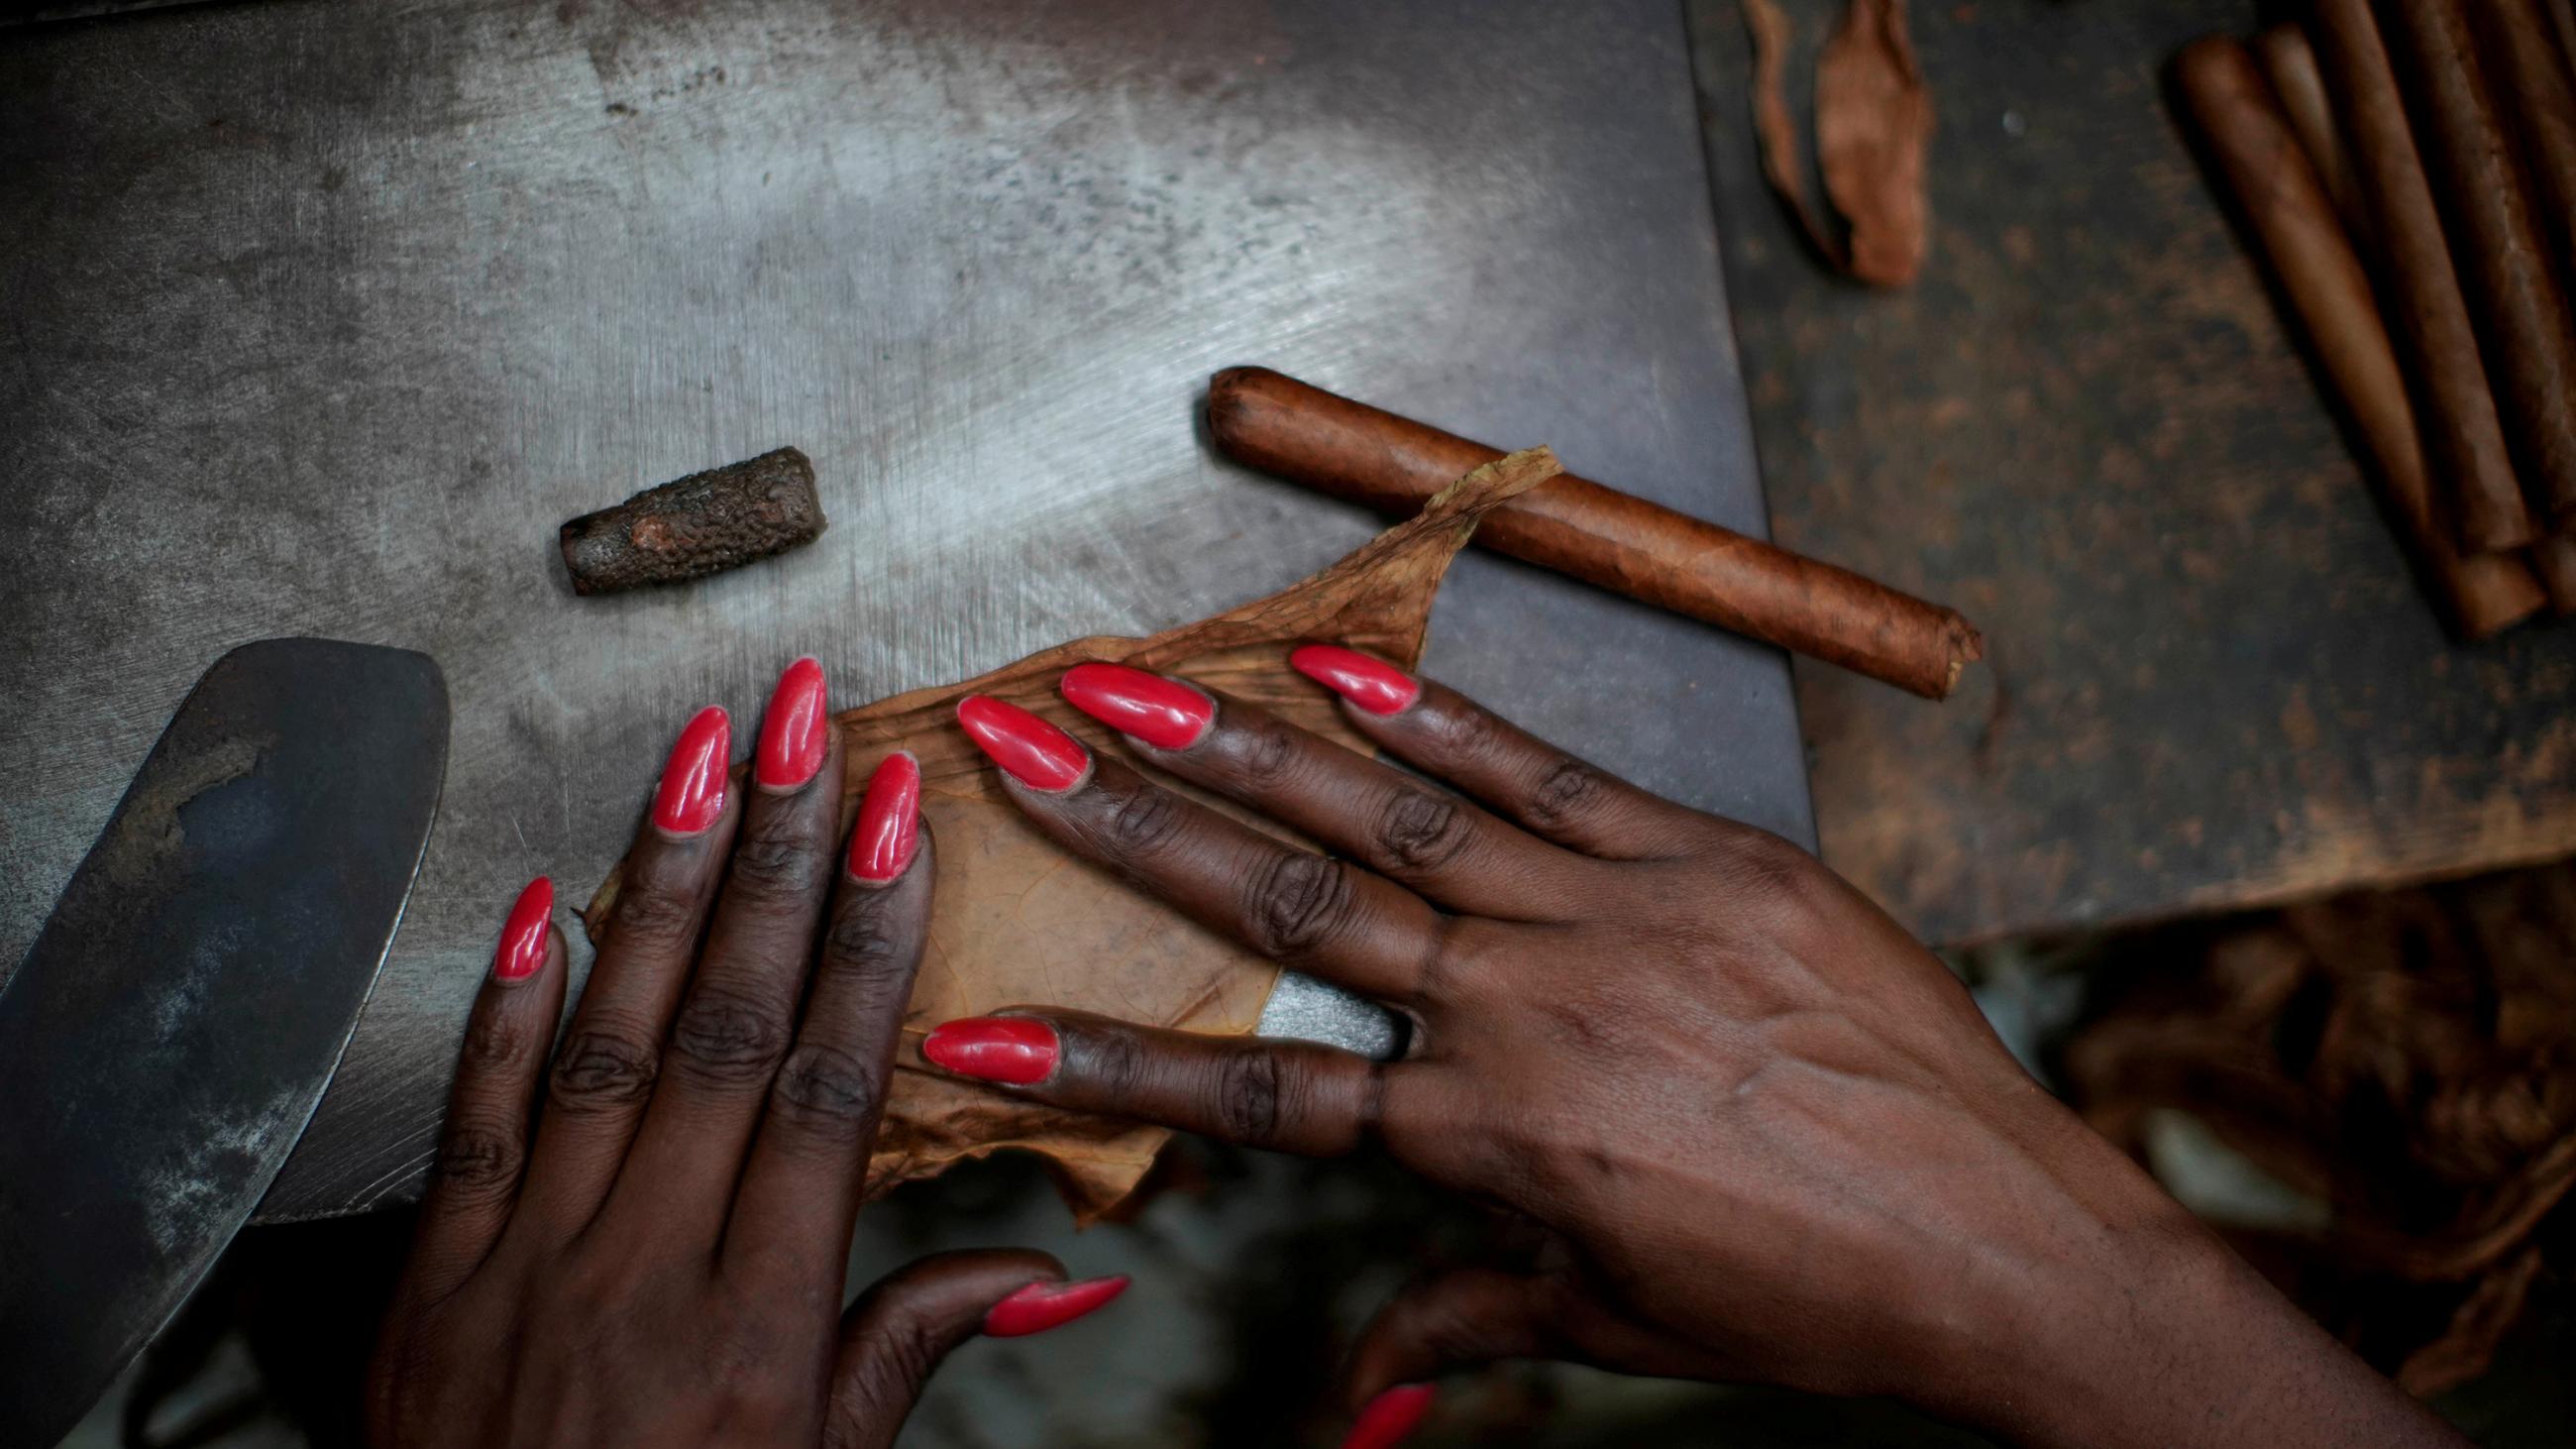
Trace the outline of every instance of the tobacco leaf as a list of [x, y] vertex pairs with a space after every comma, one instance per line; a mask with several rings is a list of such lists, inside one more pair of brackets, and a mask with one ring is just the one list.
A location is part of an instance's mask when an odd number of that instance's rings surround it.
[[[1369, 749], [1323, 693], [1285, 668], [1286, 649], [1301, 641], [1337, 640], [1411, 666], [1420, 656], [1432, 601], [1448, 565], [1488, 509], [1562, 471], [1545, 447], [1502, 458], [1461, 478], [1410, 518], [1306, 581], [1223, 614], [1145, 638], [1098, 636], [1071, 641], [963, 683], [913, 691], [837, 715], [848, 759], [842, 827], [846, 830], [873, 762], [896, 749], [912, 751], [923, 769], [923, 815], [935, 847], [938, 875], [932, 924], [866, 1186], [868, 1197], [1006, 1147], [1042, 1154], [1079, 1219], [1090, 1221], [1133, 1189], [1168, 1136], [1167, 1131], [1033, 1104], [935, 1073], [918, 1059], [918, 1039], [937, 1023], [1019, 1004], [1071, 1007], [1167, 1027], [1222, 1034], [1249, 1034], [1270, 994], [1278, 969], [1054, 845], [1036, 831], [1002, 792], [987, 762], [954, 724], [954, 704], [969, 693], [991, 695], [1048, 717], [1096, 751], [1119, 753], [1150, 773], [1116, 734], [1062, 703], [1054, 687], [1064, 669], [1103, 660], [1189, 677], [1357, 751]], [[622, 864], [592, 900], [585, 919], [596, 941], [617, 893]], [[1162, 782], [1284, 838], [1285, 831], [1167, 776]]]
[[2235, 1226], [2232, 1241], [2334, 1332], [2422, 1395], [2481, 1373], [2517, 1317], [2535, 1271], [2563, 1278], [2576, 1188], [2576, 972], [2576, 860], [2402, 891], [2364, 891], [2245, 917], [2156, 928], [2112, 945], [2086, 969], [2102, 1011], [2066, 1045], [2060, 1063], [2074, 1103], [2105, 1136], [2142, 1152], [2152, 1116], [2175, 1109], [2198, 1121], [2272, 1178], [2331, 1209], [2323, 1225]]
[[1904, 0], [1851, 0], [1818, 56], [1815, 91], [1816, 147], [1826, 195], [1844, 223], [1846, 236], [1838, 236], [1808, 193], [1798, 129], [1785, 95], [1785, 75], [1793, 29], [1776, 0], [1741, 0], [1754, 48], [1754, 117], [1764, 175], [1818, 251], [1839, 269], [1875, 286], [1902, 287], [1918, 274], [1928, 248], [1929, 214], [1925, 165], [1934, 112], [1907, 30]]

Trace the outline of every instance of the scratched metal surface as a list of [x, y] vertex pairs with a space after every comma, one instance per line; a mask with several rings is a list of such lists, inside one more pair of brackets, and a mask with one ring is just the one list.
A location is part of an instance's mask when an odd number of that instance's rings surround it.
[[[620, 853], [674, 728], [705, 701], [751, 719], [783, 662], [814, 652], [846, 702], [967, 675], [1083, 632], [1156, 630], [1289, 582], [1366, 538], [1371, 520], [1210, 457], [1194, 412], [1212, 369], [1255, 360], [1508, 446], [1548, 441], [1586, 472], [1752, 532], [1765, 528], [1710, 218], [1681, 13], [1669, 0], [1586, 4], [1121, 0], [1111, 5], [826, 3], [334, 5], [265, 0], [0, 32], [0, 269], [12, 335], [0, 355], [0, 618], [0, 758], [0, 960], [16, 961], [187, 684], [228, 646], [304, 632], [425, 649], [446, 667], [456, 717], [445, 802], [410, 912], [338, 1081], [262, 1211], [269, 1219], [355, 1209], [415, 1190], [469, 997], [514, 889], [543, 870], [578, 897]], [[1794, 711], [1779, 655], [1499, 561], [1469, 558], [1436, 611], [1429, 667], [1584, 751], [1678, 796], [1811, 839]], [[645, 486], [789, 443], [814, 457], [832, 527], [815, 547], [682, 590], [577, 599], [552, 551], [556, 523]]]

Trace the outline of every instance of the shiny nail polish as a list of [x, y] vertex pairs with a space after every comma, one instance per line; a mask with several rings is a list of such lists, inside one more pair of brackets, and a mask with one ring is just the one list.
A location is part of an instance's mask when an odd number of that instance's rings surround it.
[[491, 967], [492, 977], [507, 982], [522, 980], [536, 973], [545, 964], [549, 943], [549, 924], [555, 894], [549, 877], [539, 876], [522, 889], [507, 917]]
[[1043, 1021], [1019, 1017], [987, 1017], [952, 1020], [933, 1029], [922, 1042], [922, 1054], [934, 1064], [953, 1072], [987, 1081], [1026, 1086], [1044, 1080], [1052, 1071], [1058, 1055], [1058, 1040], [1053, 1028]]
[[1033, 788], [1049, 792], [1066, 790], [1081, 779], [1089, 764], [1089, 755], [1082, 745], [1058, 726], [1021, 708], [987, 696], [969, 696], [957, 705], [957, 720], [982, 751], [1013, 778]]
[[1019, 1337], [1051, 1330], [1106, 1305], [1125, 1291], [1131, 1281], [1125, 1274], [1111, 1277], [1068, 1283], [1030, 1283], [994, 1305], [983, 1320], [982, 1333], [990, 1337]]
[[1193, 688], [1135, 668], [1109, 663], [1084, 663], [1068, 671], [1059, 682], [1060, 693], [1071, 704], [1093, 718], [1159, 749], [1176, 750], [1195, 744], [1206, 732], [1215, 712], [1211, 700]]
[[918, 840], [921, 779], [918, 763], [908, 752], [897, 752], [881, 761], [870, 777], [849, 844], [847, 867], [851, 875], [863, 881], [889, 882], [902, 875], [915, 856]]
[[725, 709], [709, 705], [690, 720], [672, 750], [660, 782], [652, 815], [655, 826], [677, 835], [694, 835], [712, 825], [724, 810], [730, 755], [730, 721]]
[[1432, 1384], [1406, 1384], [1382, 1391], [1363, 1408], [1342, 1445], [1342, 1449], [1387, 1449], [1409, 1436], [1427, 1414], [1436, 1390]]
[[1295, 669], [1331, 689], [1356, 706], [1376, 715], [1393, 715], [1415, 702], [1421, 693], [1418, 683], [1405, 673], [1375, 658], [1338, 646], [1317, 644], [1303, 646], [1291, 652], [1290, 663]]
[[773, 790], [797, 790], [813, 779], [825, 758], [829, 725], [825, 678], [819, 662], [808, 656], [797, 660], [784, 671], [765, 710], [753, 767], [757, 784]]

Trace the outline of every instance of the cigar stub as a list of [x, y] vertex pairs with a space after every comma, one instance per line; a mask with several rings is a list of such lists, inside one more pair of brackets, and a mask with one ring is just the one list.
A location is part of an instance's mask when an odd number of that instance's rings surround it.
[[2544, 599], [2530, 566], [2513, 553], [2464, 553], [2437, 512], [2404, 377], [2373, 297], [2370, 281], [2290, 120], [2245, 45], [2216, 35], [2186, 46], [2174, 67], [2186, 108], [2228, 192], [2242, 210], [2340, 400], [2372, 456], [2385, 502], [2460, 635], [2481, 638], [2537, 612]]
[[811, 463], [800, 450], [787, 446], [743, 462], [694, 474], [645, 490], [616, 505], [568, 521], [559, 529], [559, 543], [574, 589], [583, 596], [687, 581], [736, 567], [814, 541], [826, 527]]
[[2371, 223], [2367, 240], [2388, 296], [2395, 333], [2422, 406], [2419, 416], [2444, 512], [2454, 521], [2462, 550], [2476, 552], [2523, 548], [2543, 534], [2524, 499], [2433, 194], [2369, 0], [2313, 0], [2311, 38], [2342, 126], [2346, 154]]
[[[1951, 693], [1965, 664], [1982, 657], [1982, 638], [1963, 616], [1864, 577], [1567, 473], [1500, 506], [1479, 525], [1474, 543], [1664, 609], [1715, 624], [1937, 700]], [[1209, 387], [1209, 421], [1219, 448], [1238, 461], [1394, 516], [1408, 516], [1446, 485], [1504, 452], [1258, 367], [1236, 367], [1216, 374]]]

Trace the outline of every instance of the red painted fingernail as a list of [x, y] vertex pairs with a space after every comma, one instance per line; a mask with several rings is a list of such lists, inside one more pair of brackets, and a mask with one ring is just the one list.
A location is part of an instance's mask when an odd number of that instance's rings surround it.
[[1088, 1314], [1117, 1298], [1129, 1286], [1129, 1276], [1122, 1275], [1071, 1283], [1031, 1283], [995, 1304], [984, 1318], [982, 1332], [988, 1337], [1018, 1337], [1047, 1331]]
[[792, 663], [779, 679], [764, 714], [754, 767], [755, 778], [761, 786], [776, 790], [797, 790], [813, 779], [825, 757], [829, 724], [824, 673], [817, 660], [807, 656]]
[[1289, 658], [1293, 668], [1331, 689], [1356, 706], [1376, 715], [1391, 715], [1409, 706], [1421, 696], [1419, 684], [1405, 673], [1377, 659], [1338, 646], [1317, 644], [1303, 646], [1293, 651]]
[[957, 721], [984, 752], [1012, 777], [1033, 788], [1050, 792], [1068, 789], [1081, 779], [1089, 763], [1088, 753], [1080, 743], [1056, 725], [1021, 708], [987, 696], [969, 696], [957, 705]]
[[507, 917], [491, 967], [493, 978], [506, 982], [520, 981], [536, 973], [544, 965], [548, 951], [550, 918], [555, 895], [550, 879], [540, 875], [523, 888]]
[[921, 1053], [934, 1064], [960, 1074], [984, 1080], [1015, 1085], [1029, 1085], [1043, 1080], [1052, 1072], [1058, 1053], [1058, 1040], [1053, 1028], [1043, 1021], [1017, 1016], [956, 1019], [936, 1027], [924, 1040]]
[[1059, 682], [1062, 697], [1089, 716], [1159, 749], [1176, 750], [1194, 745], [1205, 733], [1215, 713], [1211, 701], [1197, 690], [1144, 671], [1118, 664], [1084, 663], [1068, 671]]
[[914, 857], [917, 848], [921, 778], [917, 760], [906, 751], [887, 756], [871, 775], [849, 845], [848, 869], [853, 876], [865, 881], [888, 882], [902, 875]]
[[652, 817], [658, 827], [674, 834], [691, 835], [710, 827], [723, 811], [730, 756], [730, 718], [721, 706], [708, 706], [691, 719], [672, 750], [660, 782]]
[[1432, 1384], [1408, 1384], [1394, 1387], [1380, 1393], [1363, 1408], [1341, 1449], [1385, 1449], [1400, 1442], [1411, 1434], [1428, 1412], [1436, 1390]]

